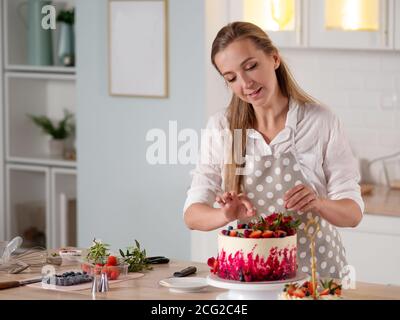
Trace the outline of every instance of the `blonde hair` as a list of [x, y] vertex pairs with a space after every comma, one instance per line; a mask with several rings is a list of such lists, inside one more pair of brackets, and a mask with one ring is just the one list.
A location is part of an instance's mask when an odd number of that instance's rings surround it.
[[[233, 163], [225, 164], [225, 185], [224, 187], [226, 191], [232, 191], [241, 192], [242, 179], [243, 175], [236, 174], [237, 170], [244, 167], [244, 163], [240, 164], [236, 162], [238, 155], [245, 156], [246, 150], [247, 135], [244, 134], [245, 130], [254, 128], [256, 121], [254, 110], [252, 105], [242, 100], [233, 93], [227, 112], [227, 116], [232, 139], [232, 145], [231, 152]], [[216, 69], [220, 73], [215, 62], [215, 56], [221, 51], [228, 47], [232, 42], [245, 39], [251, 40], [257, 48], [263, 50], [267, 55], [271, 55], [275, 53], [279, 54], [278, 50], [273, 44], [268, 35], [259, 27], [251, 23], [238, 21], [230, 23], [221, 29], [212, 43], [211, 60]], [[298, 85], [285, 62], [284, 62], [281, 56], [280, 66], [275, 71], [280, 91], [286, 98], [292, 98], [300, 103], [316, 102], [316, 100], [308, 94]], [[238, 129], [242, 130], [241, 141], [235, 140], [234, 130]]]

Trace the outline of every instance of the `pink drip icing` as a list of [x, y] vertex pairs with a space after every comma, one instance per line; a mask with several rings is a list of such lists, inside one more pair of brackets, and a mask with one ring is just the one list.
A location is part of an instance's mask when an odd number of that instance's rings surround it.
[[296, 258], [297, 251], [295, 247], [291, 249], [286, 248], [282, 249], [275, 247], [271, 249], [267, 258], [261, 257], [257, 254], [255, 257], [253, 252], [248, 253], [245, 257], [241, 251], [237, 251], [234, 255], [230, 253], [229, 257], [224, 250], [221, 251], [217, 258], [211, 258], [208, 260], [208, 264], [211, 268], [211, 272], [218, 275], [221, 278], [225, 279], [249, 282], [254, 281], [270, 281], [288, 279], [295, 276], [297, 267]]

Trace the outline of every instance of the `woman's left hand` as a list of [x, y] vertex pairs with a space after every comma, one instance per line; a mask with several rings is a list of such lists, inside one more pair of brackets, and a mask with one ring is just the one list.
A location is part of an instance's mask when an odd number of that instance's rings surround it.
[[320, 200], [315, 193], [310, 187], [300, 184], [289, 190], [285, 193], [284, 197], [284, 201], [285, 208], [290, 210], [303, 212], [312, 211], [318, 214], [319, 208]]

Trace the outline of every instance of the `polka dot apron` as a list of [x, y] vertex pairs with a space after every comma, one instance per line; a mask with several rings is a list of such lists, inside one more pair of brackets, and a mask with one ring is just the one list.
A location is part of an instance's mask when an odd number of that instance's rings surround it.
[[[252, 156], [246, 155], [246, 170], [243, 179], [243, 189], [256, 208], [258, 215], [262, 215], [267, 216], [274, 212], [286, 212], [283, 198], [285, 192], [299, 184], [311, 186], [302, 170], [298, 160], [298, 155], [295, 147], [293, 130], [292, 133], [292, 142], [289, 151], [285, 153], [265, 156]], [[293, 214], [295, 219], [300, 219], [301, 223], [298, 229], [297, 238], [297, 252], [298, 270], [307, 273], [311, 274], [311, 256], [310, 241], [305, 232], [305, 227], [308, 221], [313, 217], [319, 224], [320, 230], [315, 237], [315, 249], [317, 272], [317, 276], [324, 277], [342, 278], [342, 270], [347, 264], [345, 254], [345, 250], [342, 244], [341, 238], [336, 228], [319, 216], [311, 212], [298, 213], [298, 212]], [[314, 233], [314, 229], [312, 226], [308, 229], [310, 234]]]

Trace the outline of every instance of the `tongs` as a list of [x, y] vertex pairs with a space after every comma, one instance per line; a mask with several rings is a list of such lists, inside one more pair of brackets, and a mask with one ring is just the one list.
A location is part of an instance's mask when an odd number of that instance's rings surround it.
[[155, 256], [151, 257], [148, 257], [146, 258], [146, 262], [150, 264], [162, 264], [169, 263], [170, 260], [167, 258], [163, 256]]

